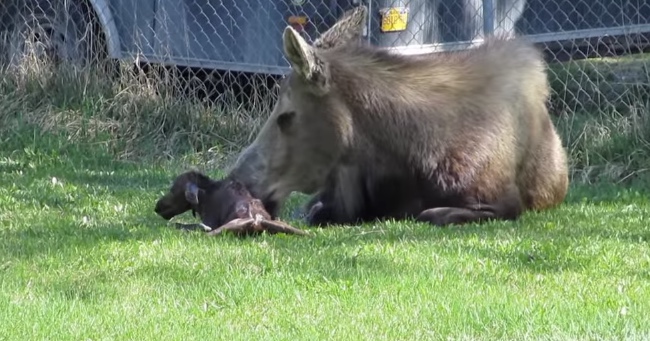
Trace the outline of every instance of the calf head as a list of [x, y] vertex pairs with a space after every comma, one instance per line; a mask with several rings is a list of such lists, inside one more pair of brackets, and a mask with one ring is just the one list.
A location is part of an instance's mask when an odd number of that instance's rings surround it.
[[283, 34], [284, 52], [293, 70], [281, 84], [279, 98], [272, 112], [253, 142], [241, 153], [234, 167], [230, 172], [232, 176], [241, 180], [253, 193], [255, 197], [262, 198], [267, 208], [274, 213], [277, 206], [284, 201], [291, 192], [296, 191], [311, 195], [323, 186], [327, 177], [345, 155], [347, 146], [351, 143], [351, 126], [349, 110], [343, 97], [345, 91], [337, 87], [330, 69], [330, 63], [324, 55], [326, 51], [333, 51], [352, 43], [360, 36], [367, 11], [364, 5], [345, 13], [339, 21], [310, 45], [292, 27], [287, 27]]
[[163, 218], [168, 220], [191, 209], [194, 216], [198, 214], [203, 224], [212, 228], [216, 228], [236, 218], [244, 218], [256, 214], [260, 214], [267, 219], [271, 219], [260, 200], [253, 198], [242, 183], [229, 178], [218, 181], [213, 180], [200, 172], [193, 170], [177, 176], [168, 192], [156, 202], [155, 212]]

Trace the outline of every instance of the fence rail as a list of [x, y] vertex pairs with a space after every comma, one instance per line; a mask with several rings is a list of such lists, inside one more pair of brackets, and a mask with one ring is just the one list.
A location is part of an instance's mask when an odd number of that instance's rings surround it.
[[489, 34], [514, 34], [526, 36], [546, 50], [553, 89], [553, 108], [557, 111], [609, 110], [620, 107], [633, 93], [645, 96], [648, 75], [643, 54], [625, 58], [619, 55], [643, 50], [650, 44], [650, 5], [645, 1], [610, 0], [225, 0], [6, 0], [0, 3], [0, 60], [6, 65], [20, 65], [26, 55], [43, 55], [83, 63], [107, 56], [112, 58], [143, 61], [174, 65], [210, 69], [201, 78], [216, 89], [239, 87], [247, 92], [254, 83], [269, 88], [268, 81], [258, 82], [265, 75], [282, 75], [289, 70], [281, 49], [281, 33], [286, 25], [291, 25], [312, 40], [334, 23], [343, 12], [362, 3], [370, 10], [363, 39], [373, 44], [407, 54], [413, 54], [471, 48]]

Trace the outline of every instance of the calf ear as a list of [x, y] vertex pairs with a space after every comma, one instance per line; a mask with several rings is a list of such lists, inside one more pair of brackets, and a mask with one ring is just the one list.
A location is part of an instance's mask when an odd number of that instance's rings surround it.
[[297, 31], [290, 26], [286, 26], [283, 35], [283, 42], [284, 52], [294, 71], [300, 75], [312, 85], [318, 92], [323, 93], [329, 89], [329, 71], [327, 63], [319, 58], [316, 52], [300, 35]]
[[186, 200], [190, 203], [194, 205], [198, 205], [199, 200], [198, 199], [198, 195], [199, 189], [197, 185], [189, 181], [186, 185], [185, 196]]

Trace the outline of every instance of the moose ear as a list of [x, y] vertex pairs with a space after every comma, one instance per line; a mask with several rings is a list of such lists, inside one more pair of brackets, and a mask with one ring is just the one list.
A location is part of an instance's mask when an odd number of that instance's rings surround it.
[[199, 203], [198, 196], [199, 189], [197, 185], [189, 181], [186, 185], [185, 196], [186, 200], [190, 203], [196, 205]]
[[367, 8], [365, 5], [361, 5], [350, 10], [346, 11], [338, 21], [318, 38], [313, 44], [314, 47], [321, 49], [328, 49], [336, 47], [358, 40], [361, 36], [363, 31], [365, 19], [367, 14]]
[[286, 26], [283, 35], [283, 42], [284, 52], [293, 69], [320, 92], [326, 92], [329, 88], [329, 71], [327, 63], [320, 59], [316, 52], [300, 35], [297, 31], [290, 26]]

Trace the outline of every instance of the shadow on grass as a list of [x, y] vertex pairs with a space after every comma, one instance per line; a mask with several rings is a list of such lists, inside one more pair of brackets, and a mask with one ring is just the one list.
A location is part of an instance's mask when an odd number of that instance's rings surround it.
[[[209, 267], [227, 273], [245, 273], [262, 278], [268, 275], [297, 268], [315, 278], [335, 281], [356, 278], [363, 273], [385, 276], [395, 276], [409, 270], [399, 268], [389, 254], [363, 251], [365, 246], [386, 246], [391, 247], [412, 246], [450, 257], [464, 256], [479, 262], [489, 260], [508, 271], [541, 273], [573, 271], [579, 272], [603, 262], [599, 250], [608, 248], [615, 243], [617, 248], [636, 249], [646, 246], [650, 232], [637, 224], [624, 234], [615, 235], [606, 224], [588, 229], [590, 221], [573, 226], [562, 222], [572, 219], [528, 216], [515, 223], [490, 223], [480, 226], [454, 227], [442, 229], [419, 223], [402, 222], [349, 227], [312, 228], [306, 229], [315, 236], [308, 238], [281, 235], [263, 236], [241, 239], [231, 236], [210, 237], [200, 232], [185, 232], [175, 229], [165, 221], [149, 213], [151, 217], [129, 216], [119, 223], [99, 224], [91, 228], [70, 224], [57, 224], [60, 228], [50, 228], [46, 226], [33, 226], [0, 232], [0, 254], [5, 261], [34, 259], [41, 257], [65, 257], [69, 253], [93, 255], [106, 244], [124, 243], [126, 249], [136, 247], [140, 242], [152, 243], [156, 240], [174, 240], [184, 246], [185, 257], [195, 257], [194, 262], [210, 263]], [[190, 283], [193, 270], [186, 265], [154, 264], [151, 268], [138, 270], [138, 276], [169, 276], [169, 280]], [[544, 227], [545, 221], [555, 221], [555, 227]], [[638, 275], [648, 278], [650, 273], [639, 270]]]
[[72, 183], [79, 185], [99, 186], [117, 191], [128, 189], [148, 190], [156, 193], [166, 191], [171, 185], [176, 176], [192, 168], [197, 168], [211, 177], [218, 178], [222, 176], [222, 173], [212, 169], [204, 169], [204, 167], [195, 165], [186, 165], [182, 166], [162, 163], [154, 165], [148, 166], [126, 164], [116, 170], [107, 171], [102, 169], [82, 169], [65, 173], [65, 178]]
[[114, 191], [118, 191], [131, 189], [159, 191], [167, 190], [175, 176], [191, 168], [198, 168], [212, 176], [222, 176], [220, 172], [200, 164], [181, 164], [171, 161], [167, 162], [163, 161], [137, 163], [118, 161], [100, 153], [95, 160], [91, 157], [95, 154], [89, 151], [75, 149], [67, 153], [60, 153], [52, 152], [48, 154], [32, 151], [22, 152], [0, 153], [0, 172], [7, 181], [18, 182], [26, 186], [34, 179], [46, 177], [54, 177], [78, 186], [89, 186]]
[[[4, 244], [0, 253], [4, 254], [4, 259], [37, 257], [45, 254], [58, 255], [66, 249], [75, 250], [89, 250], [102, 243], [123, 242], [153, 240], [159, 235], [152, 230], [148, 230], [143, 228], [133, 229], [126, 226], [127, 224], [114, 223], [102, 224], [91, 228], [82, 226], [77, 224], [73, 225], [68, 223], [62, 228], [51, 228], [47, 226], [28, 226], [18, 229], [5, 229], [0, 232], [1, 241], [0, 245]], [[57, 221], [52, 221], [53, 225]]]
[[[578, 270], [590, 263], [589, 256], [568, 256], [574, 246], [588, 240], [609, 239], [633, 244], [646, 243], [650, 240], [650, 232], [643, 223], [631, 220], [634, 216], [648, 212], [650, 188], [645, 181], [632, 186], [619, 186], [611, 184], [583, 185], [573, 186], [563, 206], [543, 213], [528, 213], [516, 222], [497, 222], [459, 227], [439, 228], [411, 221], [389, 222], [346, 227], [306, 228], [304, 222], [287, 217], [287, 221], [314, 234], [314, 238], [303, 238], [292, 236], [266, 236], [241, 240], [219, 237], [197, 243], [208, 243], [215, 248], [266, 244], [270, 249], [295, 258], [286, 261], [297, 266], [311, 266], [313, 272], [335, 279], [352, 277], [360, 271], [368, 271], [395, 274], [399, 271], [386, 259], [369, 255], [359, 256], [352, 250], [366, 244], [399, 244], [403, 243], [432, 244], [442, 252], [455, 252], [459, 249], [482, 258], [492, 259], [515, 270], [526, 270], [538, 272]], [[32, 225], [14, 229], [0, 229], [0, 252], [4, 259], [27, 259], [45, 254], [54, 255], [70, 250], [82, 249], [90, 251], [99, 244], [116, 242], [151, 241], [160, 238], [186, 238], [187, 233], [175, 229], [152, 211], [157, 196], [167, 190], [174, 176], [186, 167], [156, 165], [146, 166], [114, 162], [107, 166], [75, 167], [71, 161], [62, 157], [51, 163], [36, 167], [26, 167], [28, 160], [0, 164], [6, 182], [13, 182], [28, 190], [13, 194], [14, 199], [23, 202], [37, 202], [62, 210], [61, 221], [35, 219]], [[120, 222], [99, 223], [91, 228], [72, 223], [74, 207], [79, 204], [77, 198], [90, 195], [125, 202], [137, 198], [136, 208], [119, 218]], [[85, 189], [75, 193], [56, 192], [44, 187], [30, 193], [30, 186], [34, 186], [34, 179], [55, 176], [68, 183], [84, 188], [88, 186], [96, 191]], [[258, 266], [262, 274], [271, 268], [265, 256], [258, 255], [245, 261]], [[499, 249], [502, 242], [512, 242], [518, 246], [508, 249]], [[189, 239], [208, 238], [198, 232], [190, 235]], [[181, 217], [183, 221], [194, 220], [189, 213]], [[628, 211], [644, 205], [644, 212]], [[295, 205], [304, 205], [304, 199], [291, 203]], [[321, 257], [320, 261], [309, 261], [310, 257]], [[308, 259], [303, 265], [298, 259]], [[217, 262], [227, 262], [226, 258]]]
[[[474, 255], [479, 259], [490, 259], [515, 271], [529, 271], [538, 273], [572, 271], [580, 272], [594, 264], [602, 263], [600, 252], [604, 250], [615, 253], [621, 250], [640, 250], [646, 247], [650, 239], [650, 191], [643, 187], [628, 187], [609, 185], [577, 186], [562, 206], [543, 212], [527, 212], [516, 222], [488, 222], [480, 225], [452, 226], [442, 228], [412, 221], [394, 221], [370, 223], [361, 226], [324, 228], [320, 233], [325, 236], [316, 244], [338, 244], [359, 245], [376, 243], [434, 245], [437, 252], [456, 252], [460, 249], [465, 254]], [[641, 270], [634, 273], [644, 277], [650, 277], [650, 272]], [[617, 255], [612, 261], [623, 262]]]

